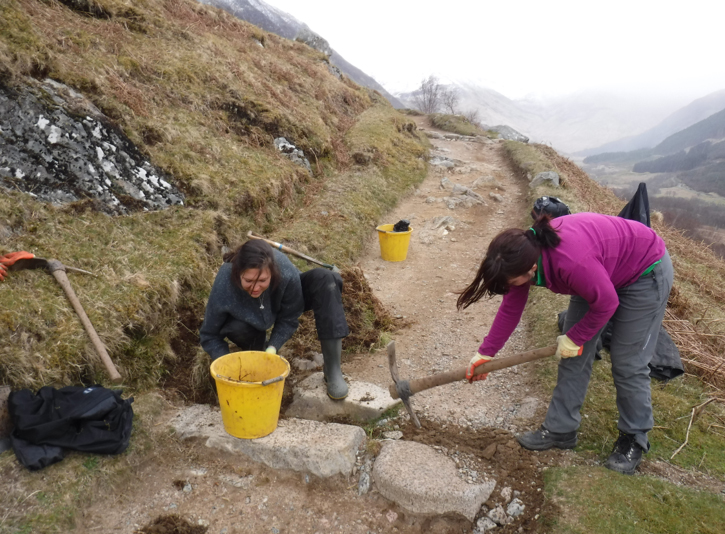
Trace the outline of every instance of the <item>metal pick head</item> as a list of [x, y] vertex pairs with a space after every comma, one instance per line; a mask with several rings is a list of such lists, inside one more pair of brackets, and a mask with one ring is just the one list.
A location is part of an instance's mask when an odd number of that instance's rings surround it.
[[421, 424], [412, 408], [409, 398], [410, 398], [410, 389], [407, 381], [400, 381], [398, 375], [398, 371], [395, 348], [395, 342], [391, 341], [386, 347], [388, 355], [389, 365], [391, 375], [396, 386], [396, 390], [399, 396], [407, 410], [412, 420], [417, 428], [421, 428]]

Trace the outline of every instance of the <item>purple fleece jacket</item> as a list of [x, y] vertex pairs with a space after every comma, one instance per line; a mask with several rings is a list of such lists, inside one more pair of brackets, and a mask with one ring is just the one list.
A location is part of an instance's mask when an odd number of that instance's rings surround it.
[[[647, 268], [664, 256], [666, 243], [651, 229], [642, 223], [621, 218], [592, 213], [580, 213], [560, 217], [551, 221], [552, 227], [556, 229], [562, 242], [555, 248], [542, 249], [542, 264], [547, 288], [558, 294], [578, 295], [588, 301], [589, 309], [585, 316], [566, 333], [572, 341], [580, 346], [594, 337], [613, 315], [619, 304], [616, 290], [634, 283]], [[504, 297], [490, 330], [479, 349], [480, 354], [494, 356], [504, 345], [520, 321], [528, 296], [530, 284], [512, 287]]]

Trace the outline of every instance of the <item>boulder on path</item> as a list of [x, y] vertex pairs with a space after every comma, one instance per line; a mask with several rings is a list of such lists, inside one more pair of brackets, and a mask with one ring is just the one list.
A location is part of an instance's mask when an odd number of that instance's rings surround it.
[[373, 466], [373, 476], [376, 488], [381, 494], [412, 513], [425, 514], [443, 514], [452, 512], [461, 514], [469, 520], [473, 521], [481, 506], [489, 497], [495, 487], [496, 481], [487, 481], [482, 484], [469, 484], [460, 478], [453, 460], [424, 444], [408, 441], [392, 441], [384, 444]]
[[435, 166], [441, 167], [449, 169], [455, 167], [457, 161], [443, 156], [436, 155], [429, 159], [430, 165]]
[[229, 452], [243, 454], [253, 461], [262, 463], [274, 469], [286, 469], [313, 474], [321, 478], [326, 478], [337, 474], [350, 475], [355, 465], [358, 450], [365, 443], [366, 437], [364, 430], [356, 426], [295, 419], [280, 420], [277, 429], [267, 436], [256, 439], [240, 439], [227, 434], [224, 429], [219, 408], [206, 405], [193, 405], [180, 412], [171, 422], [179, 439], [201, 438], [206, 440], [206, 446]]
[[501, 184], [492, 176], [483, 176], [476, 179], [472, 184], [471, 189], [477, 189], [481, 187], [493, 187], [500, 190], [505, 191], [505, 187]]
[[560, 183], [560, 178], [557, 172], [551, 171], [547, 171], [539, 173], [533, 178], [529, 184], [530, 187], [533, 188], [547, 181], [551, 182], [555, 187], [559, 187]]
[[470, 188], [461, 184], [451, 182], [447, 177], [443, 177], [440, 182], [441, 189], [451, 192], [455, 196], [445, 197], [443, 199], [449, 209], [454, 209], [460, 205], [466, 208], [469, 208], [477, 204], [487, 205], [482, 196], [475, 192]]
[[436, 131], [424, 130], [423, 132], [428, 138], [437, 139], [444, 139], [443, 135]]
[[508, 140], [518, 141], [524, 143], [528, 143], [529, 138], [509, 126], [505, 125], [496, 125], [489, 129], [499, 134], [499, 139]]
[[335, 417], [348, 417], [355, 421], [367, 421], [377, 418], [384, 412], [400, 402], [391, 398], [389, 391], [374, 384], [356, 381], [350, 382], [348, 396], [343, 400], [333, 400], [328, 397], [323, 372], [313, 374], [295, 386], [293, 401], [285, 412], [285, 416], [320, 421]]

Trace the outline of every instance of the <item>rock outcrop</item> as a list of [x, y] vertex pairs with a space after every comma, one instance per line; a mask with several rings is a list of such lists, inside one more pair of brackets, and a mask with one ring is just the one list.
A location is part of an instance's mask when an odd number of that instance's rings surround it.
[[41, 83], [18, 88], [12, 88], [0, 85], [0, 186], [25, 192], [43, 201], [60, 204], [87, 199], [94, 199], [99, 210], [112, 214], [125, 214], [131, 211], [161, 209], [177, 204], [183, 204], [184, 196], [161, 170], [154, 167], [132, 142], [88, 100], [71, 88], [47, 78]]

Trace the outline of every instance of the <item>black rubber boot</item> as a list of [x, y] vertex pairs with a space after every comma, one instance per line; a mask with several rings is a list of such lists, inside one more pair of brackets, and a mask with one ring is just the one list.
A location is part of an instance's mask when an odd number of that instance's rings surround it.
[[612, 453], [605, 463], [605, 467], [614, 471], [632, 476], [642, 459], [643, 449], [635, 440], [635, 436], [624, 433], [620, 431]]
[[346, 398], [348, 394], [348, 387], [342, 375], [341, 366], [342, 338], [332, 339], [320, 340], [324, 360], [323, 365], [324, 376], [327, 387], [327, 393], [329, 397], [335, 400], [340, 400]]
[[551, 448], [567, 449], [571, 449], [575, 447], [577, 443], [577, 435], [576, 431], [565, 433], [553, 433], [549, 431], [542, 425], [539, 429], [527, 432], [517, 437], [517, 440], [521, 446], [529, 450], [547, 450]]

